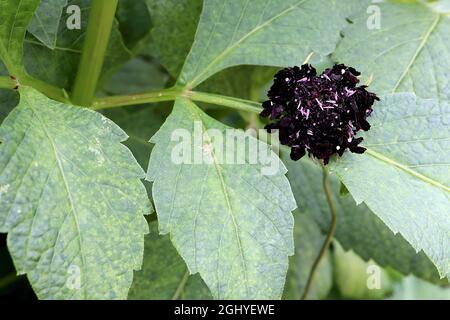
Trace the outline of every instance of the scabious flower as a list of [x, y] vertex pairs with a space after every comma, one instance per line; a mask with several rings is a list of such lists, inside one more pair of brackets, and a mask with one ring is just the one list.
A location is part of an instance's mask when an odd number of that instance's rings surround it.
[[285, 68], [275, 75], [274, 82], [268, 93], [269, 100], [263, 103], [262, 117], [267, 117], [272, 121], [265, 127], [269, 132], [278, 128], [281, 143], [291, 147], [291, 159], [298, 160], [308, 152], [309, 156], [322, 159], [326, 165], [333, 154], [341, 156], [347, 149], [355, 153], [363, 153], [366, 149], [359, 145], [363, 139], [355, 137], [359, 130], [368, 131], [370, 126], [366, 119], [371, 115], [374, 102], [379, 99], [375, 94], [367, 91], [365, 86], [358, 86], [360, 73], [353, 68], [340, 64], [325, 70], [321, 75], [317, 75], [316, 69], [310, 65], [306, 64], [299, 67]]

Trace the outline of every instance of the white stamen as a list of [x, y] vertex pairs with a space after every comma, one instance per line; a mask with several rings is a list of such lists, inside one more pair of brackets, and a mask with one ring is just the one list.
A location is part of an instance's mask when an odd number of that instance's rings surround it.
[[345, 89], [349, 97], [353, 95], [356, 91], [350, 90], [346, 87]]
[[317, 99], [315, 99], [321, 109], [322, 111], [323, 109], [323, 107], [321, 102], [316, 98]]
[[342, 148], [340, 146], [336, 146], [336, 150], [340, 150]]

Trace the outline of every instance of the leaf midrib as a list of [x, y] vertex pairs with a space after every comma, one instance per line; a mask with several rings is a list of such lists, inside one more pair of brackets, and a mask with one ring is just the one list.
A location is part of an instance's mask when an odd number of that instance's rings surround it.
[[[236, 222], [236, 218], [234, 215], [226, 185], [224, 179], [222, 172], [222, 168], [218, 162], [213, 149], [212, 149], [211, 153], [216, 171], [221, 183], [221, 189], [224, 196], [227, 205], [228, 211], [232, 220], [235, 232], [243, 268], [243, 273], [245, 281], [245, 286], [247, 293], [247, 297], [249, 294], [247, 268], [243, 250], [241, 241], [240, 236], [238, 230], [238, 226]], [[194, 105], [190, 105], [193, 103], [189, 100], [186, 100], [190, 112], [194, 118], [201, 122], [204, 131], [207, 135], [207, 132], [202, 119], [197, 113], [197, 107]], [[219, 295], [220, 289], [217, 294]]]
[[[45, 121], [41, 118], [37, 111], [32, 105], [32, 104], [25, 95], [22, 95], [22, 99], [26, 99], [26, 104], [32, 111], [40, 123], [42, 128], [50, 143], [51, 144], [55, 159], [57, 162], [60, 173], [69, 199], [70, 209], [75, 221], [78, 235], [78, 244], [79, 242], [81, 260], [83, 265], [83, 268], [86, 272], [86, 265], [85, 258], [83, 253], [83, 249], [81, 235], [81, 231], [79, 225], [78, 217], [77, 217], [74, 203], [67, 179], [65, 175], [61, 160], [58, 154], [57, 148], [53, 139], [47, 130]], [[84, 293], [85, 297], [87, 297], [86, 291], [86, 287], [87, 286], [83, 285]], [[83, 272], [80, 275], [80, 277], [84, 277]]]
[[425, 46], [431, 35], [436, 28], [439, 23], [441, 19], [441, 14], [436, 14], [436, 15], [432, 23], [427, 31], [425, 35], [408, 64], [393, 88], [392, 92], [396, 92], [398, 88], [412, 67]]
[[365, 153], [379, 160], [404, 171], [412, 176], [421, 180], [424, 182], [429, 184], [435, 187], [442, 189], [447, 192], [450, 192], [450, 187], [448, 187], [435, 180], [424, 175], [416, 171], [411, 169], [404, 165], [398, 162], [371, 149], [367, 149]]

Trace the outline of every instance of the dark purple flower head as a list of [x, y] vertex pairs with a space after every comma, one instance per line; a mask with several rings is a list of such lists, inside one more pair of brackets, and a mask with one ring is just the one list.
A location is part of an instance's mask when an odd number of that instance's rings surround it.
[[370, 129], [370, 125], [366, 119], [371, 115], [374, 102], [379, 99], [375, 94], [367, 91], [365, 86], [355, 86], [360, 82], [357, 77], [361, 74], [353, 68], [340, 64], [324, 71], [321, 75], [317, 75], [316, 69], [309, 65], [296, 66], [279, 71], [275, 76], [273, 84], [268, 93], [269, 100], [263, 103], [262, 117], [268, 117], [272, 122], [265, 127], [269, 132], [273, 129], [278, 129], [281, 143], [291, 147], [291, 159], [297, 160], [304, 156], [307, 150], [309, 155], [322, 160], [327, 164], [331, 156], [336, 153], [340, 156], [348, 149], [356, 153], [362, 153], [367, 149], [358, 146], [364, 138], [355, 138], [356, 133], [361, 130], [366, 131]]

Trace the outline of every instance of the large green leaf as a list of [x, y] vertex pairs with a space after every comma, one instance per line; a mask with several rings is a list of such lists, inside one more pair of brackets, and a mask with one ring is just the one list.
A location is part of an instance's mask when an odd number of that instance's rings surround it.
[[347, 153], [341, 158], [331, 164], [331, 166], [358, 203], [365, 202], [372, 211], [395, 233], [400, 232], [403, 236], [417, 251], [422, 250], [434, 263], [442, 276], [450, 277], [450, 221], [449, 217], [450, 199], [450, 166], [448, 160], [450, 145], [450, 104], [436, 100], [423, 100], [410, 93], [400, 93], [383, 97], [381, 103], [376, 104], [371, 119], [372, 129], [364, 135], [364, 145], [368, 150], [362, 155], [358, 155]]
[[300, 65], [310, 53], [314, 52], [319, 56], [325, 56], [333, 52], [339, 37], [339, 32], [347, 23], [345, 18], [358, 8], [364, 7], [370, 1], [352, 0], [331, 1], [327, 0], [288, 0], [284, 1], [256, 0], [237, 1], [205, 0], [194, 43], [182, 71], [179, 82], [193, 88], [218, 71], [231, 66], [245, 64], [279, 66]]
[[[34, 37], [30, 35], [25, 39], [25, 67], [27, 72], [34, 77], [46, 82], [65, 89], [71, 89], [78, 67], [86, 31], [91, 1], [87, 0], [69, 0], [69, 5], [78, 5], [81, 9], [81, 30], [69, 30], [64, 22], [60, 24], [55, 49], [50, 49]], [[126, 47], [123, 42], [121, 34], [118, 28], [118, 24], [115, 20], [105, 57], [102, 73], [102, 80], [124, 63], [131, 58], [132, 54]], [[66, 21], [69, 15], [64, 10], [62, 20]]]
[[[272, 299], [281, 297], [288, 264], [288, 256], [293, 254], [293, 218], [291, 212], [296, 206], [288, 181], [284, 175], [286, 169], [276, 155], [268, 149], [267, 145], [240, 131], [234, 130], [239, 139], [246, 139], [249, 148], [259, 147], [261, 154], [265, 152], [276, 170], [272, 175], [264, 175], [263, 164], [251, 164], [247, 155], [242, 164], [228, 164], [220, 160], [219, 153], [235, 156], [231, 149], [232, 141], [225, 142], [225, 152], [220, 147], [220, 138], [229, 128], [206, 115], [194, 103], [178, 97], [173, 111], [160, 130], [151, 140], [155, 145], [150, 159], [148, 179], [154, 181], [153, 194], [161, 234], [170, 233], [172, 242], [187, 264], [191, 274], [199, 272], [215, 298], [222, 299]], [[174, 149], [180, 142], [172, 141], [171, 136], [176, 129], [182, 130], [197, 141], [188, 150], [199, 156], [206, 155], [202, 162], [176, 164], [171, 156]], [[198, 135], [205, 133], [205, 141], [198, 141]], [[212, 128], [217, 129], [215, 134], [207, 130]]]
[[146, 0], [119, 0], [116, 16], [119, 22], [119, 27], [123, 37], [124, 41], [128, 48], [135, 50], [140, 50], [140, 41], [145, 41], [149, 36], [152, 23], [150, 17], [146, 4]]
[[[346, 250], [352, 250], [366, 261], [372, 259], [378, 264], [384, 267], [391, 267], [404, 274], [412, 274], [432, 282], [439, 282], [440, 278], [437, 269], [423, 252], [417, 253], [405, 239], [399, 234], [395, 235], [382, 221], [363, 204], [357, 206], [350, 195], [339, 196], [340, 183], [336, 177], [330, 175], [330, 187], [333, 193], [333, 200], [338, 214], [335, 237]], [[324, 234], [328, 231], [330, 220], [330, 212], [322, 186], [322, 169], [309, 159], [303, 159], [297, 162], [290, 160], [288, 153], [282, 152], [282, 158], [288, 169], [288, 176], [300, 210], [313, 218]]]
[[35, 12], [32, 20], [27, 30], [31, 33], [46, 46], [51, 49], [54, 49], [56, 45], [57, 35], [58, 30], [62, 15], [63, 8], [67, 5], [67, 0], [41, 0], [39, 6]]
[[352, 65], [362, 72], [366, 78], [373, 74], [374, 80], [371, 88], [381, 94], [390, 93], [394, 91], [409, 92], [414, 92], [421, 98], [435, 98], [450, 100], [450, 79], [447, 74], [450, 67], [450, 16], [436, 12], [422, 3], [414, 4], [378, 4], [381, 14], [380, 29], [367, 29], [367, 23], [368, 15], [362, 14], [355, 16], [353, 24], [343, 31], [344, 36], [333, 56], [335, 60]]
[[140, 180], [144, 173], [128, 149], [119, 143], [127, 139], [126, 134], [112, 122], [96, 112], [55, 102], [30, 88], [24, 87], [20, 89], [21, 99], [19, 106], [12, 111], [0, 128], [0, 137], [3, 143], [0, 148], [0, 232], [8, 232], [8, 246], [19, 274], [27, 273], [38, 298], [53, 299], [125, 299], [132, 282], [133, 271], [141, 267], [144, 244], [144, 235], [149, 230], [143, 215], [152, 212], [145, 189]]
[[178, 76], [194, 39], [196, 28], [198, 23], [203, 0], [146, 0], [151, 17], [154, 26], [151, 32], [152, 38], [145, 51], [160, 60], [162, 64], [175, 79]]
[[1, 58], [11, 74], [17, 76], [22, 70], [23, 48], [23, 40], [25, 36], [26, 29], [32, 18], [33, 14], [39, 3], [39, 0], [22, 0], [18, 1], [0, 0], [0, 58]]
[[156, 222], [150, 224], [151, 232], [146, 238], [145, 242], [144, 259], [142, 270], [135, 273], [133, 284], [128, 295], [128, 299], [132, 300], [171, 299], [187, 299], [191, 300], [196, 299], [212, 299], [209, 291], [199, 275], [190, 276], [187, 267], [173, 246], [168, 236], [159, 236]]
[[[284, 299], [295, 300], [301, 299], [314, 262], [317, 258], [323, 244], [325, 240], [325, 236], [311, 214], [297, 213], [295, 217], [294, 239], [295, 243], [295, 255], [290, 258], [289, 268], [287, 276], [285, 290], [283, 296]], [[333, 274], [330, 256], [327, 252], [318, 267], [314, 279], [308, 294], [308, 299], [322, 299], [326, 298], [333, 284], [332, 274]]]

